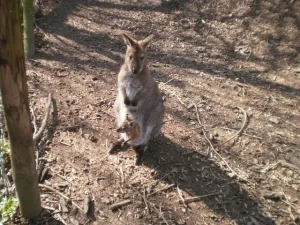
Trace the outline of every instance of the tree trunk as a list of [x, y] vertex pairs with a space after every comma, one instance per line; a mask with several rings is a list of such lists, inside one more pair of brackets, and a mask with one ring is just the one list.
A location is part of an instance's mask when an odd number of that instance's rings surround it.
[[35, 50], [35, 46], [34, 27], [34, 7], [33, 0], [23, 0], [23, 16], [24, 36], [24, 40], [25, 58], [27, 59], [33, 56]]
[[26, 78], [24, 52], [23, 44], [22, 40], [20, 23], [18, 13], [19, 0], [0, 0], [0, 86], [9, 137], [11, 149], [11, 161], [13, 174], [13, 178], [15, 183], [17, 195], [19, 199], [21, 214], [26, 218], [32, 218], [38, 215], [41, 210], [41, 206], [36, 168], [35, 163], [34, 146], [31, 127], [29, 108], [28, 91]]

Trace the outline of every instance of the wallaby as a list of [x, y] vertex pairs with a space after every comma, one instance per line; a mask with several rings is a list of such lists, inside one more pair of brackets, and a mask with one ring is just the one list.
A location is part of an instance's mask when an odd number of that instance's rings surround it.
[[141, 133], [139, 124], [131, 119], [127, 113], [126, 117], [126, 121], [125, 119], [122, 124], [116, 129], [117, 132], [121, 134], [121, 138], [114, 142], [112, 147], [110, 151], [110, 153], [112, 153], [123, 146], [127, 144], [132, 140], [136, 138], [139, 138], [140, 134]]
[[124, 134], [123, 136], [124, 136], [123, 138], [125, 142], [123, 143], [126, 143], [134, 139], [139, 137], [141, 132], [140, 133], [140, 128], [139, 124], [134, 121], [133, 120], [129, 118], [128, 114], [127, 113], [127, 117], [125, 121], [118, 127], [116, 131], [119, 133]]
[[140, 126], [140, 136], [127, 142], [137, 149], [145, 150], [151, 138], [155, 137], [161, 133], [161, 129], [163, 122], [165, 109], [164, 108], [162, 97], [157, 84], [151, 75], [147, 65], [147, 59], [146, 48], [153, 37], [153, 34], [142, 40], [138, 41], [125, 34], [122, 35], [127, 48], [124, 63], [121, 67], [118, 77], [118, 92], [114, 107], [116, 116], [117, 127], [120, 127], [122, 123], [126, 120], [127, 115]]

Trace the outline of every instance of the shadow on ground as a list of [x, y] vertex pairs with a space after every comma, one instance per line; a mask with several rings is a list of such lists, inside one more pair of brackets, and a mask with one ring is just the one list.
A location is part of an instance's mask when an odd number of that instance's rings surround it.
[[52, 214], [47, 210], [43, 208], [39, 216], [35, 217], [36, 218], [30, 219], [25, 221], [25, 219], [18, 217], [15, 218], [13, 222], [13, 224], [32, 225], [39, 225], [43, 224], [52, 225], [64, 225], [64, 223], [60, 221], [55, 218], [54, 218], [53, 214]]
[[[129, 2], [127, 4], [101, 1], [62, 1], [47, 17], [45, 22], [57, 21], [57, 26], [46, 26], [42, 28], [63, 43], [68, 39], [79, 45], [75, 46], [66, 43], [62, 52], [40, 53], [36, 56], [73, 65], [77, 68], [84, 70], [88, 68], [106, 68], [116, 73], [121, 63], [120, 53], [125, 53], [125, 46], [121, 38], [110, 34], [110, 32], [96, 31], [74, 26], [67, 22], [69, 16], [73, 15], [106, 27], [114, 27], [110, 20], [131, 21], [129, 23], [142, 25], [146, 27], [151, 24], [151, 21], [139, 21], [135, 18], [120, 14], [108, 13], [106, 9], [149, 13], [156, 11], [174, 15], [174, 22], [197, 19], [191, 27], [196, 33], [186, 34], [182, 29], [175, 37], [189, 45], [190, 51], [181, 51], [179, 47], [174, 53], [173, 50], [163, 51], [159, 50], [151, 53], [151, 59], [182, 68], [197, 70], [213, 75], [221, 76], [244, 83], [297, 96], [300, 92], [299, 88], [270, 81], [261, 76], [261, 74], [282, 69], [283, 64], [290, 65], [295, 64], [299, 55], [299, 48], [297, 44], [300, 35], [299, 31], [293, 34], [285, 34], [284, 28], [291, 20], [291, 25], [299, 28], [299, 17], [296, 12], [296, 7], [294, 2], [281, 1], [277, 4], [266, 1], [256, 1], [246, 4], [242, 11], [229, 14], [231, 9], [236, 6], [237, 2], [233, 1], [228, 5], [214, 1], [210, 2], [193, 3], [198, 11], [191, 10], [185, 5], [193, 1], [170, 1], [170, 5], [165, 5], [166, 1], [154, 6], [148, 3], [142, 4], [133, 4]], [[266, 40], [264, 56], [258, 55], [253, 51], [243, 56], [235, 49], [244, 42], [240, 40], [228, 40], [226, 33], [222, 33], [209, 25], [201, 25], [201, 18], [206, 19], [208, 23], [218, 21], [232, 23], [235, 19], [244, 20], [241, 35], [254, 28], [249, 26], [251, 19], [261, 18], [256, 33], [256, 38]], [[146, 35], [152, 32], [156, 33], [155, 29], [149, 29], [147, 33], [137, 30], [131, 30], [131, 26], [127, 27], [118, 25], [118, 29], [124, 29], [133, 34]], [[263, 69], [248, 67], [239, 68], [238, 63], [246, 61], [258, 65], [263, 65]], [[81, 54], [88, 55], [94, 52], [103, 56], [100, 58], [92, 55], [86, 59], [76, 56]], [[83, 16], [78, 13], [83, 8], [91, 11], [91, 14]], [[194, 54], [193, 51], [199, 47], [207, 48], [204, 52]], [[251, 47], [253, 40], [246, 40], [244, 45]], [[265, 26], [269, 26], [272, 32], [263, 33]], [[157, 39], [166, 39], [165, 34], [157, 34]], [[167, 80], [172, 78], [168, 74], [164, 74]], [[173, 12], [174, 7], [179, 10], [177, 14]], [[168, 28], [168, 22], [160, 26]], [[188, 11], [190, 16], [185, 16]], [[282, 47], [282, 43], [288, 43]], [[199, 59], [199, 55], [205, 56]], [[266, 11], [261, 15], [262, 10]]]
[[192, 197], [199, 196], [207, 196], [198, 200], [204, 203], [216, 213], [224, 216], [236, 221], [240, 224], [245, 224], [250, 221], [253, 217], [261, 224], [274, 224], [273, 220], [265, 216], [261, 210], [261, 206], [258, 199], [253, 196], [239, 184], [235, 178], [229, 176], [226, 172], [226, 167], [222, 168], [211, 160], [206, 156], [192, 149], [185, 148], [177, 144], [165, 136], [151, 142], [149, 149], [145, 155], [143, 164], [151, 168], [155, 168], [157, 174], [155, 178], [169, 184], [174, 184], [187, 193]]

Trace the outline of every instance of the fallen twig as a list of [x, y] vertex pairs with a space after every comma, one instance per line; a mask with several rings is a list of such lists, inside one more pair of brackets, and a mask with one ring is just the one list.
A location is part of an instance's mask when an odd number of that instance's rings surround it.
[[150, 210], [148, 204], [146, 200], [146, 189], [144, 188], [143, 194], [143, 198], [147, 211], [148, 214], [150, 214]]
[[31, 107], [31, 111], [33, 120], [32, 123], [33, 121], [34, 131], [34, 135], [36, 133], [38, 129], [37, 130], [37, 125], [35, 112], [35, 108]]
[[64, 225], [68, 225], [67, 221], [66, 223], [65, 220], [59, 215], [61, 214], [57, 214], [57, 215], [59, 219]]
[[285, 121], [286, 123], [295, 127], [295, 128], [300, 129], [300, 127], [296, 125], [295, 124], [288, 121]]
[[260, 225], [260, 224], [254, 217], [250, 215], [251, 216], [249, 216], [251, 220], [254, 225]]
[[109, 208], [110, 210], [114, 210], [119, 208], [132, 202], [132, 200], [126, 200], [116, 203], [112, 204]]
[[170, 225], [169, 224], [163, 215], [160, 210], [157, 209], [154, 203], [150, 202], [147, 200], [146, 200], [154, 209], [158, 214], [164, 221], [166, 224], [166, 225]]
[[105, 159], [110, 155], [108, 154], [107, 154], [104, 156], [99, 160], [97, 161], [99, 162], [103, 161]]
[[181, 104], [186, 108], [188, 107], [183, 103], [183, 101], [181, 99], [176, 93], [172, 92], [173, 95], [176, 96], [176, 97]]
[[246, 181], [247, 182], [251, 183], [251, 182], [244, 178], [238, 175], [230, 166], [227, 162], [215, 149], [211, 142], [207, 136], [206, 132], [200, 119], [200, 118], [197, 106], [196, 106], [195, 102], [192, 102], [195, 108], [197, 119], [197, 120], [199, 124], [202, 128], [201, 129], [205, 138], [209, 144], [211, 148], [214, 152], [226, 165], [231, 172], [235, 175], [242, 180]]
[[180, 200], [178, 201], [181, 203], [186, 204], [184, 203], [188, 204], [192, 202], [197, 201], [203, 198], [212, 196], [217, 195], [221, 192], [214, 192], [216, 193], [206, 194], [208, 195], [196, 196], [188, 198], [183, 199], [185, 198], [183, 198]]
[[155, 185], [160, 181], [164, 179], [170, 175], [170, 174], [174, 172], [174, 170], [169, 171], [171, 172], [166, 173], [163, 177], [159, 179], [154, 181], [147, 186], [150, 187], [151, 187]]
[[176, 78], [171, 78], [171, 79], [165, 82], [164, 84], [167, 84], [175, 79]]
[[166, 225], [170, 225], [169, 224], [161, 212], [161, 211], [156, 208], [155, 204], [146, 199], [146, 197], [140, 193], [137, 189], [134, 188], [136, 193], [140, 195], [144, 200], [146, 202], [153, 208], [164, 221]]
[[273, 169], [277, 167], [278, 163], [278, 162], [270, 164], [269, 164], [262, 169], [261, 168], [260, 173], [264, 173], [268, 172], [268, 171]]
[[[30, 108], [32, 115], [32, 122], [34, 127], [34, 131], [33, 134], [36, 134], [38, 130], [37, 126], [37, 122], [35, 112], [35, 108], [33, 107]], [[38, 169], [39, 165], [39, 150], [37, 150], [36, 153], [36, 169]], [[37, 144], [36, 142], [35, 144]]]
[[73, 145], [68, 143], [61, 141], [58, 142], [60, 143], [67, 146], [71, 147]]
[[56, 172], [52, 169], [50, 167], [51, 172], [53, 173], [62, 179], [66, 181], [70, 184], [72, 184], [72, 182], [71, 182], [65, 177]]
[[122, 165], [119, 167], [121, 179], [121, 183], [123, 184], [125, 179], [124, 177], [124, 173], [123, 170]]
[[57, 190], [47, 185], [41, 184], [39, 184], [39, 187], [44, 188], [56, 193], [67, 200], [71, 199], [65, 195]]
[[46, 108], [46, 112], [40, 128], [37, 132], [37, 129], [33, 135], [33, 140], [36, 144], [38, 142], [42, 135], [46, 127], [48, 118], [50, 113], [51, 103], [52, 97], [51, 93], [49, 93], [48, 98], [48, 102]]
[[186, 206], [185, 201], [182, 195], [181, 191], [177, 185], [177, 188], [178, 194], [180, 198], [179, 202], [180, 200], [186, 208], [187, 206], [187, 204]]
[[44, 205], [43, 208], [51, 211], [55, 211], [56, 209], [52, 207]]
[[67, 201], [71, 201], [72, 204], [78, 209], [82, 212], [84, 213], [83, 209], [68, 197], [62, 193], [55, 189], [47, 185], [41, 184], [39, 184], [39, 187], [47, 189], [59, 195], [63, 198], [67, 200]]
[[[251, 137], [261, 140], [263, 139], [263, 138], [259, 136], [253, 135], [243, 132], [240, 134]], [[225, 130], [236, 131], [236, 129], [229, 128], [225, 127], [220, 127], [220, 128]]]
[[244, 120], [242, 126], [239, 130], [238, 132], [228, 139], [221, 144], [224, 144], [236, 137], [240, 134], [242, 133], [245, 128], [247, 124], [247, 118], [248, 118], [247, 114], [244, 109], [241, 108], [237, 106], [237, 108], [241, 110], [243, 112], [244, 116]]
[[280, 160], [277, 162], [283, 166], [283, 167], [287, 167], [292, 170], [300, 174], [300, 170], [298, 166], [297, 168], [297, 166], [290, 163], [285, 160]]
[[171, 184], [163, 188], [157, 190], [147, 195], [149, 197], [154, 195], [158, 193], [169, 189], [173, 187], [174, 185], [175, 184]]
[[38, 28], [49, 40], [49, 36], [35, 23], [36, 28]]
[[299, 167], [296, 166], [290, 163], [285, 160], [280, 160], [272, 164], [268, 164], [267, 166], [260, 170], [261, 173], [265, 173], [269, 171], [270, 170], [274, 169], [279, 165], [284, 166], [282, 167], [286, 167], [300, 174], [300, 170]]

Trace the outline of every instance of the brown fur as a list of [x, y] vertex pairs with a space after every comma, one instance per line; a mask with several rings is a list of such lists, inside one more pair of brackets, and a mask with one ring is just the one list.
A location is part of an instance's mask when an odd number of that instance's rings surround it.
[[147, 65], [147, 56], [146, 47], [154, 35], [149, 36], [143, 40], [137, 41], [127, 35], [123, 35], [124, 41], [126, 43], [127, 47], [124, 63], [121, 67], [118, 77], [118, 94], [114, 105], [116, 116], [117, 127], [120, 127], [126, 119], [126, 115], [129, 114], [133, 121], [135, 121], [139, 126], [140, 133], [139, 137], [129, 141], [129, 144], [135, 146], [142, 145], [146, 145], [152, 137], [155, 137], [160, 134], [164, 116], [164, 107], [161, 95], [157, 84], [151, 75]]
[[117, 128], [117, 132], [120, 133], [126, 133], [128, 135], [129, 139], [127, 141], [134, 139], [137, 137], [139, 137], [141, 130], [140, 132], [140, 128], [139, 124], [134, 121], [128, 117], [128, 115], [127, 114], [127, 119], [123, 122], [119, 128]]
[[[149, 70], [147, 66], [147, 60], [146, 47], [150, 41], [153, 37], [153, 35], [148, 36], [147, 38], [141, 41], [137, 41], [123, 33], [123, 37], [125, 44], [126, 42], [127, 48], [124, 63], [121, 68], [122, 73], [119, 74], [118, 81], [119, 84], [124, 84], [124, 82], [129, 76], [139, 81], [141, 85], [141, 87], [145, 87], [149, 79]], [[136, 106], [140, 93], [137, 93], [135, 97], [131, 99], [129, 99], [126, 93], [126, 88], [124, 85], [120, 87], [124, 98], [124, 103], [127, 105]]]

